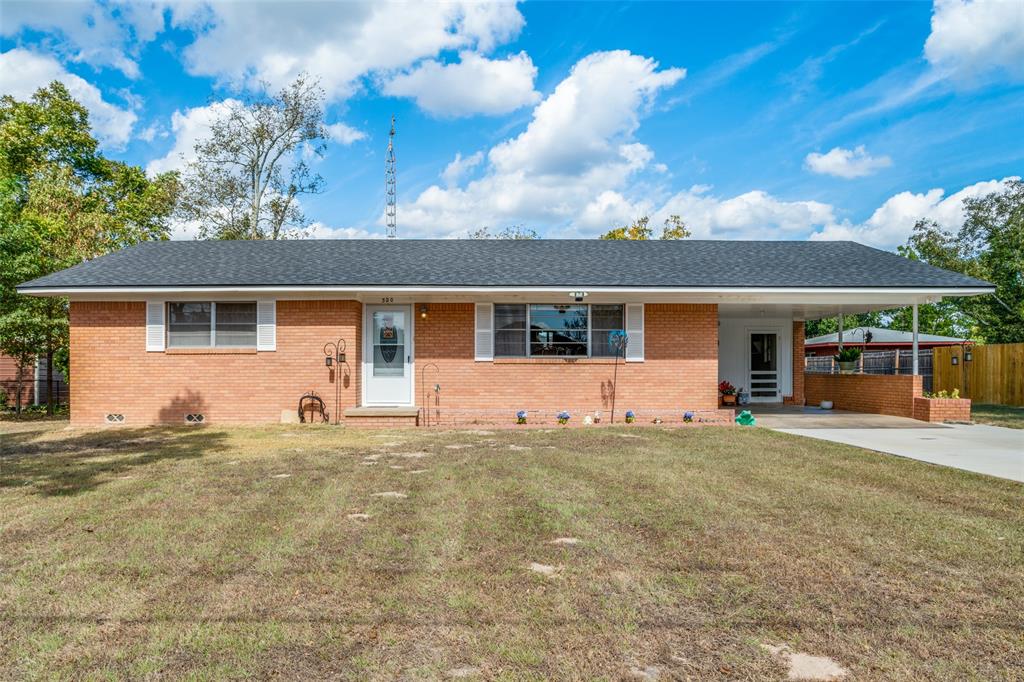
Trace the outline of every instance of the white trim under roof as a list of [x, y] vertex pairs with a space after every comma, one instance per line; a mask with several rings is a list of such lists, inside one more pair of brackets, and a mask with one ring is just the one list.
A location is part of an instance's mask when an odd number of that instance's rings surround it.
[[883, 296], [937, 298], [945, 296], [969, 296], [994, 293], [995, 287], [726, 287], [595, 287], [577, 286], [555, 287], [507, 286], [294, 286], [259, 285], [255, 286], [136, 286], [98, 287], [26, 287], [17, 289], [19, 293], [35, 296], [64, 296], [76, 298], [94, 297], [98, 300], [123, 300], [127, 297], [157, 294], [174, 297], [231, 294], [301, 294], [308, 295], [347, 294], [354, 298], [356, 294], [388, 293], [412, 295], [484, 295], [492, 297], [513, 294], [567, 294], [572, 291], [585, 291], [592, 293], [646, 297], [653, 295], [723, 297], [764, 296], [799, 297], [803, 301], [805, 296]]

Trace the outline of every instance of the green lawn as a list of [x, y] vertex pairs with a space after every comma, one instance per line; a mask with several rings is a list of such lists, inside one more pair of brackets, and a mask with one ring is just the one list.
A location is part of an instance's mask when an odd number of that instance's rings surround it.
[[[0, 678], [157, 678], [434, 679], [464, 673], [488, 679], [622, 678], [644, 669], [665, 679], [783, 679], [787, 668], [761, 644], [787, 644], [795, 651], [831, 657], [858, 679], [1021, 679], [1024, 675], [1024, 488], [1020, 484], [757, 428], [612, 428], [478, 432], [355, 432], [326, 426], [235, 429], [129, 429], [83, 432], [52, 423], [0, 424]], [[554, 568], [552, 578], [530, 570], [532, 561]], [[550, 543], [566, 536], [581, 540], [575, 545]], [[373, 497], [389, 490], [406, 498]]]
[[971, 416], [973, 421], [986, 424], [1011, 428], [1024, 429], [1024, 407], [1000, 405], [971, 404]]

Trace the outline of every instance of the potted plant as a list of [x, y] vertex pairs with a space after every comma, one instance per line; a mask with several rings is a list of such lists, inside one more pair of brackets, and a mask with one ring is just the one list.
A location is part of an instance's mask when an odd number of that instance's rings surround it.
[[683, 420], [685, 423], [689, 423], [693, 422], [693, 418], [694, 416], [693, 412], [689, 411], [686, 411], [683, 416]]
[[735, 386], [726, 380], [722, 380], [719, 385], [719, 391], [722, 397], [722, 401], [723, 405], [736, 405], [736, 394], [737, 392]]
[[570, 413], [567, 411], [562, 411], [557, 414], [557, 419], [559, 424], [563, 425], [567, 424], [570, 418]]
[[636, 419], [635, 414], [632, 410], [628, 410], [625, 414], [625, 419], [626, 423], [634, 423]]
[[860, 348], [852, 347], [842, 347], [834, 357], [840, 367], [840, 373], [845, 374], [851, 374], [855, 373], [857, 364], [862, 352]]
[[516, 413], [516, 424], [527, 424], [527, 413], [525, 410], [521, 410]]

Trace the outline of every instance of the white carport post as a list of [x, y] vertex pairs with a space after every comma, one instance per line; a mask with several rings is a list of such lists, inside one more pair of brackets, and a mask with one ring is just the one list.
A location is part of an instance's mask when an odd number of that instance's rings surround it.
[[912, 307], [912, 330], [913, 334], [912, 347], [912, 352], [913, 356], [912, 363], [912, 374], [916, 377], [919, 373], [919, 353], [918, 348], [919, 344], [918, 323], [918, 304], [915, 302]]

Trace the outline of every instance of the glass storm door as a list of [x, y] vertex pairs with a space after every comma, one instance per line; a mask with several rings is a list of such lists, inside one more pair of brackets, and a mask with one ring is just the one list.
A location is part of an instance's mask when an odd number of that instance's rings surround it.
[[410, 327], [411, 312], [409, 306], [366, 306], [363, 376], [365, 384], [365, 405], [412, 405], [412, 335]]
[[764, 332], [750, 332], [749, 382], [751, 402], [777, 402], [779, 398], [778, 349], [778, 337], [776, 333]]

